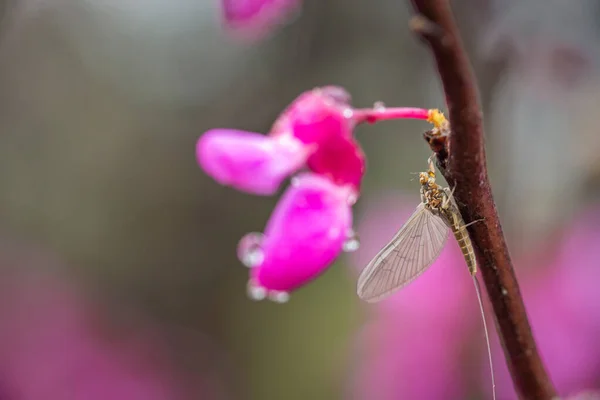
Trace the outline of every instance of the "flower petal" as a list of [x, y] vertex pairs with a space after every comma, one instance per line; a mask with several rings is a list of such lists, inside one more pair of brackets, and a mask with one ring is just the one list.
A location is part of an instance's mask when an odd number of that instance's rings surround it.
[[303, 166], [308, 155], [307, 147], [299, 141], [288, 135], [279, 135], [275, 138], [256, 133], [224, 129], [216, 129], [207, 132], [198, 140], [196, 149], [198, 162], [205, 172], [218, 182], [245, 192], [262, 195], [271, 195], [275, 193], [283, 180], [292, 173]]
[[318, 277], [336, 259], [342, 250], [343, 245], [351, 231], [352, 223], [351, 203], [349, 199], [353, 194], [352, 188], [337, 186], [327, 179], [318, 175], [307, 173], [294, 178], [292, 185], [286, 192], [275, 209], [267, 225], [262, 248], [264, 258], [262, 264], [251, 270], [251, 277], [254, 285], [270, 290], [287, 292], [295, 289]]
[[335, 137], [320, 144], [316, 151], [307, 159], [307, 166], [314, 172], [328, 177], [335, 183], [341, 185], [350, 184], [357, 190], [360, 188], [361, 182], [366, 170], [366, 159], [361, 148], [355, 140], [351, 138], [341, 137]]
[[288, 132], [306, 144], [319, 144], [333, 137], [342, 137], [351, 138], [355, 124], [352, 118], [352, 109], [349, 103], [351, 97], [342, 87], [328, 86], [329, 87], [318, 88], [302, 93], [290, 104], [275, 123], [271, 133], [276, 134], [282, 131]]
[[355, 124], [353, 117], [353, 111], [349, 103], [351, 97], [342, 87], [328, 86], [309, 91], [302, 94], [284, 111], [271, 130], [271, 135], [289, 134], [300, 140], [307, 145], [314, 145], [314, 150], [308, 160], [307, 166], [313, 171], [321, 175], [327, 176], [339, 185], [351, 184], [358, 189], [366, 168], [365, 158], [360, 146], [353, 138], [353, 131]]
[[227, 27], [235, 30], [244, 35], [244, 38], [252, 40], [258, 40], [263, 38], [274, 30], [278, 25], [282, 25], [294, 12], [299, 10], [300, 6], [300, 0], [222, 0], [224, 22]]

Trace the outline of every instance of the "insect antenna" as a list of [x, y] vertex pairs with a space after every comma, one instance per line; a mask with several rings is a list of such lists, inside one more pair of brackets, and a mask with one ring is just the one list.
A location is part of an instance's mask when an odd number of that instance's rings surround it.
[[482, 299], [480, 285], [476, 275], [472, 275], [473, 280], [477, 296], [484, 329], [485, 336], [490, 369], [492, 388], [492, 396], [493, 400], [496, 400], [496, 388], [494, 374], [490, 341], [486, 320], [485, 316], [484, 307]]

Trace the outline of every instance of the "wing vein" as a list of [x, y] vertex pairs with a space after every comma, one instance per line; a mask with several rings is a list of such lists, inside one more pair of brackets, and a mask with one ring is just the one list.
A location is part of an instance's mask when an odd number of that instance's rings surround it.
[[378, 301], [398, 290], [411, 282], [425, 271], [435, 260], [443, 248], [448, 236], [448, 228], [441, 217], [432, 213], [421, 203], [405, 224], [388, 244], [384, 247], [380, 251], [365, 268], [359, 277], [357, 291], [360, 298], [372, 302]]

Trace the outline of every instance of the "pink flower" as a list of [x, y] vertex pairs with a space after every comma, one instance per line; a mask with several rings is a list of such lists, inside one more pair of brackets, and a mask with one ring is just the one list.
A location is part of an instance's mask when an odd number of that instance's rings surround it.
[[238, 249], [239, 258], [251, 269], [248, 291], [251, 299], [269, 298], [279, 302], [287, 300], [289, 292], [298, 288], [320, 275], [338, 256], [344, 248], [344, 243], [353, 241], [351, 208], [357, 198], [361, 180], [365, 170], [365, 159], [360, 147], [352, 136], [355, 121], [348, 103], [350, 97], [342, 88], [328, 87], [312, 90], [302, 94], [281, 114], [268, 135], [225, 129], [211, 130], [201, 137], [197, 144], [197, 158], [201, 167], [218, 182], [254, 194], [271, 195], [278, 189], [283, 180], [303, 167], [311, 170], [292, 179], [293, 184], [283, 196], [267, 224], [264, 236], [258, 233], [247, 234], [240, 242]]
[[229, 129], [215, 129], [207, 132], [197, 141], [196, 154], [198, 162], [205, 172], [218, 182], [252, 194], [273, 195], [284, 179], [304, 166], [317, 174], [326, 176], [339, 185], [350, 184], [358, 191], [366, 169], [366, 161], [362, 149], [353, 136], [355, 125], [364, 122], [374, 122], [385, 119], [415, 118], [426, 120], [430, 115], [429, 110], [410, 108], [395, 108], [353, 109], [350, 104], [350, 96], [342, 87], [328, 86], [304, 92], [287, 107], [273, 125], [268, 135]]
[[263, 38], [275, 30], [278, 25], [282, 25], [296, 12], [300, 9], [300, 0], [223, 0], [222, 5], [224, 25], [246, 39], [251, 40], [258, 40]]
[[[328, 86], [304, 92], [287, 107], [273, 125], [268, 135], [236, 130], [218, 129], [208, 131], [197, 141], [196, 154], [199, 165], [218, 182], [246, 192], [262, 195], [272, 195], [277, 191], [284, 179], [304, 168], [310, 171], [292, 179], [294, 183], [285, 193], [270, 219], [264, 234], [252, 233], [245, 236], [237, 247], [240, 261], [252, 268], [248, 291], [253, 299], [269, 298], [280, 302], [287, 300], [289, 291], [295, 290], [320, 275], [338, 256], [344, 248], [349, 251], [357, 248], [357, 240], [353, 237], [351, 208], [358, 198], [366, 162], [362, 149], [353, 136], [354, 128], [358, 123], [397, 118], [416, 118], [429, 120], [432, 116], [428, 110], [411, 108], [386, 109], [380, 106], [374, 109], [353, 109], [350, 104], [350, 96], [342, 87]], [[434, 116], [438, 121], [441, 113]]]

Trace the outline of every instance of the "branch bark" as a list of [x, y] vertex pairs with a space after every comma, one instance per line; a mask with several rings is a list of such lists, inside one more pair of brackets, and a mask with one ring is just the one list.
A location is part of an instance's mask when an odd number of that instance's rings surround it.
[[475, 79], [458, 33], [448, 0], [411, 0], [418, 14], [411, 22], [411, 27], [431, 48], [442, 83], [447, 103], [450, 128], [447, 137], [425, 135], [431, 147], [436, 153], [440, 170], [450, 185], [455, 188], [454, 196], [466, 223], [484, 218], [484, 223], [475, 223], [468, 228], [496, 320], [496, 326], [504, 348], [505, 355], [517, 394], [524, 399], [552, 399], [555, 395], [555, 390], [538, 353], [500, 223], [487, 174], [482, 117]]

